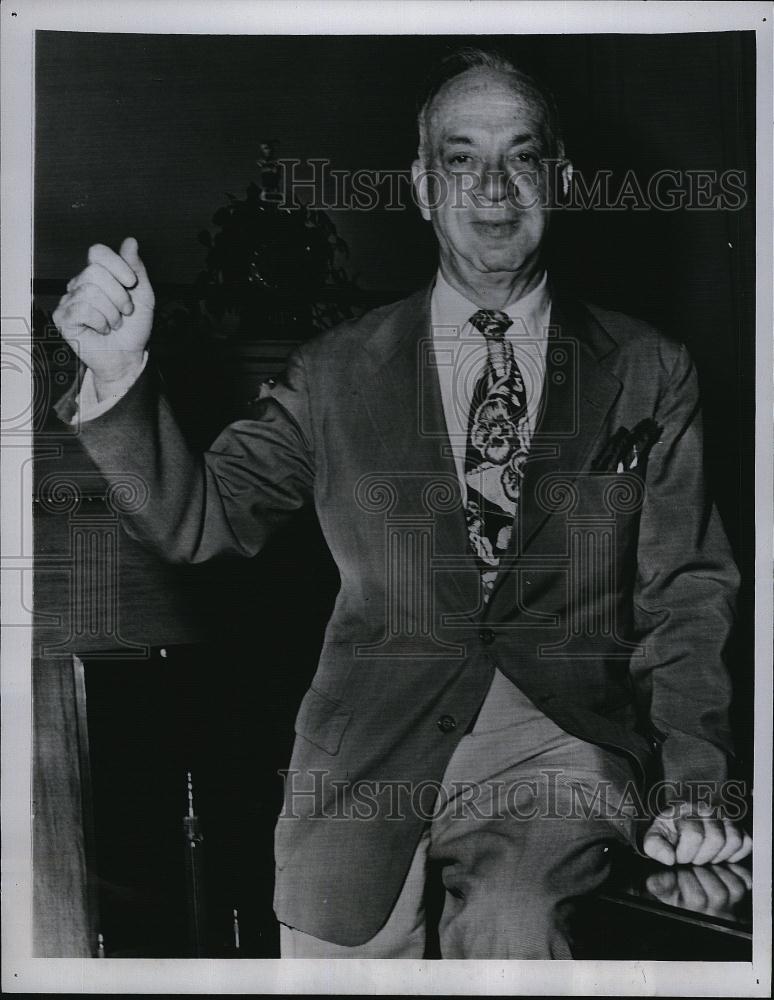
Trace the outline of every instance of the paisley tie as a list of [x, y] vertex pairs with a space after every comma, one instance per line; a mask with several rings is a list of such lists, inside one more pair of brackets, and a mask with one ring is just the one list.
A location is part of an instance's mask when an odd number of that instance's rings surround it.
[[497, 310], [479, 310], [470, 319], [470, 323], [485, 336], [487, 347], [487, 361], [473, 391], [469, 415], [465, 464], [465, 475], [467, 488], [466, 513], [469, 538], [481, 572], [483, 598], [488, 601], [496, 579], [500, 558], [507, 550], [511, 537], [530, 440], [525, 384], [515, 358], [512, 345], [505, 339], [505, 332], [513, 323], [507, 314]]

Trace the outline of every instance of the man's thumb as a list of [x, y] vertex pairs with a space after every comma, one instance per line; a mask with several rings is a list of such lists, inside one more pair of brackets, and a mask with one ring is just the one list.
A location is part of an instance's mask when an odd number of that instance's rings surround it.
[[676, 860], [676, 856], [674, 848], [663, 834], [651, 831], [645, 837], [643, 843], [643, 852], [649, 857], [664, 865], [670, 866], [674, 864]]
[[147, 277], [144, 265], [139, 255], [137, 240], [133, 237], [128, 237], [123, 240], [119, 250], [120, 255], [137, 275], [138, 283]]
[[653, 822], [647, 831], [643, 840], [643, 851], [646, 855], [663, 864], [669, 866], [673, 865], [676, 860], [676, 853], [675, 846], [679, 838], [673, 821], [665, 818], [660, 815]]

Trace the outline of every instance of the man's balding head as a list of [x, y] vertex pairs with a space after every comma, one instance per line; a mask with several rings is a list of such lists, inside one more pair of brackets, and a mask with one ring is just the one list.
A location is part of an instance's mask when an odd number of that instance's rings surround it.
[[[419, 135], [419, 160], [429, 166], [433, 150], [432, 123], [435, 104], [453, 88], [468, 84], [475, 86], [476, 81], [495, 81], [499, 79], [529, 104], [541, 122], [546, 155], [551, 158], [561, 160], [565, 155], [563, 139], [553, 95], [534, 78], [519, 68], [509, 59], [500, 53], [471, 47], [464, 47], [452, 53], [440, 61], [425, 81], [417, 102], [417, 123]], [[464, 75], [466, 80], [459, 80]]]

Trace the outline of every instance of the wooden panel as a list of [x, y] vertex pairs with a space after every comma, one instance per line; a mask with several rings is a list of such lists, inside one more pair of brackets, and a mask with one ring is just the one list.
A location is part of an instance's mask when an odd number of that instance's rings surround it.
[[83, 820], [83, 801], [81, 775], [81, 747], [71, 656], [36, 658], [33, 664], [34, 745], [33, 752], [33, 865], [34, 879], [33, 902], [33, 948], [36, 957], [92, 957], [96, 944], [96, 913], [90, 908]]

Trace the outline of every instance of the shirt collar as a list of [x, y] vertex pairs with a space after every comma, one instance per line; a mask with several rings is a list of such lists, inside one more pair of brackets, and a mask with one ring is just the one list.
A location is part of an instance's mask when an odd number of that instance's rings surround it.
[[[545, 338], [550, 306], [550, 297], [546, 272], [544, 272], [541, 282], [526, 295], [514, 301], [502, 310], [515, 322], [505, 334], [509, 337], [524, 333], [524, 326], [531, 337]], [[432, 294], [433, 325], [447, 329], [451, 327], [458, 328], [461, 332], [479, 334], [468, 322], [470, 318], [479, 308], [448, 283], [439, 268]], [[521, 318], [525, 324], [515, 321]]]

